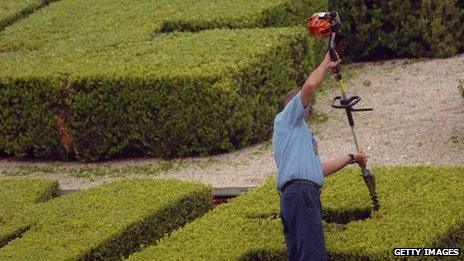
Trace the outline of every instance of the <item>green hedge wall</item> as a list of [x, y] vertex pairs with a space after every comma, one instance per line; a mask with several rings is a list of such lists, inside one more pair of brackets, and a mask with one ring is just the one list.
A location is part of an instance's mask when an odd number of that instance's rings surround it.
[[256, 250], [266, 250], [273, 253], [282, 249], [283, 237], [278, 216], [278, 204], [279, 198], [275, 190], [275, 180], [267, 182], [263, 187], [251, 191], [232, 200], [226, 204], [220, 205], [201, 218], [187, 225], [182, 229], [174, 231], [170, 237], [165, 237], [156, 245], [134, 254], [129, 257], [129, 261], [136, 260], [237, 260], [243, 255]]
[[343, 33], [347, 36], [348, 41], [347, 56], [353, 60], [362, 60], [367, 59], [374, 60], [397, 57], [447, 57], [464, 50], [464, 4], [462, 0], [427, 0], [419, 1], [409, 0], [405, 1], [397, 0], [380, 1], [364, 0], [329, 0], [330, 10], [337, 10], [341, 16]]
[[0, 181], [0, 247], [4, 246], [11, 240], [19, 236], [27, 230], [29, 229], [33, 222], [32, 217], [28, 214], [38, 203], [47, 201], [47, 200], [56, 196], [58, 189], [58, 183], [55, 181], [40, 180], [32, 179], [4, 179]]
[[11, 242], [0, 250], [0, 260], [58, 260], [83, 259], [87, 260], [106, 259], [120, 259], [138, 249], [141, 245], [153, 243], [163, 235], [184, 224], [202, 215], [210, 209], [212, 202], [211, 189], [203, 185], [169, 180], [125, 180], [60, 197], [45, 203], [33, 211], [37, 219], [32, 227], [20, 238]]
[[[339, 223], [324, 222], [325, 234], [330, 260], [385, 260], [392, 259], [392, 247], [456, 247], [463, 244], [462, 234], [464, 230], [464, 206], [461, 201], [464, 196], [464, 168], [405, 167], [375, 168], [379, 198], [381, 205], [380, 211], [370, 214], [371, 205], [368, 192], [357, 169], [348, 169], [326, 179], [322, 199], [325, 221], [344, 220]], [[279, 214], [279, 197], [275, 189], [275, 181], [271, 180], [262, 187], [233, 200], [228, 204], [220, 206], [194, 222], [164, 238], [157, 244], [131, 256], [129, 260], [286, 260], [286, 252]], [[363, 212], [368, 214], [367, 218], [353, 218], [353, 216]]]
[[29, 52], [13, 52], [0, 54], [0, 66], [5, 69], [0, 72], [0, 106], [6, 110], [0, 111], [0, 148], [10, 154], [22, 156], [76, 156], [81, 160], [88, 161], [102, 159], [125, 153], [131, 153], [167, 157], [213, 153], [238, 148], [270, 137], [273, 117], [284, 93], [300, 84], [311, 67], [322, 60], [322, 44], [317, 41], [310, 41], [303, 28], [269, 28], [265, 29], [209, 30], [196, 33], [179, 33], [160, 36], [152, 40], [134, 45], [122, 45], [104, 50], [94, 49], [73, 49], [64, 45], [59, 48]]
[[119, 44], [128, 43], [133, 44], [155, 38], [159, 32], [180, 30], [185, 31], [194, 31], [218, 28], [245, 28], [275, 26], [289, 26], [305, 23], [308, 14], [323, 9], [327, 9], [327, 2], [322, 0], [257, 0], [253, 1], [241, 0], [230, 1], [226, 0], [182, 0], [174, 2], [170, 0], [146, 1], [133, 1], [129, 4], [124, 0], [101, 0], [97, 1], [77, 0], [64, 0], [52, 4], [0, 33], [0, 52], [45, 49], [62, 45], [72, 45], [79, 49], [87, 45], [95, 49], [109, 49]]

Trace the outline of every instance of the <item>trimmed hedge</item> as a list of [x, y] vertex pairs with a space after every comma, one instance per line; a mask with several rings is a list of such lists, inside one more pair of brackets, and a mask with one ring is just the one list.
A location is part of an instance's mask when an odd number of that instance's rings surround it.
[[180, 33], [159, 36], [153, 40], [133, 45], [124, 45], [104, 50], [70, 51], [67, 45], [48, 51], [21, 52], [0, 54], [0, 66], [5, 69], [0, 72], [0, 106], [7, 109], [0, 111], [0, 147], [7, 153], [20, 156], [74, 156], [85, 161], [97, 160], [128, 153], [167, 157], [214, 153], [233, 149], [270, 138], [272, 122], [282, 97], [288, 90], [301, 84], [309, 68], [322, 60], [322, 42], [309, 40], [303, 28], [269, 28], [264, 29], [213, 30], [196, 33]]
[[[380, 211], [370, 214], [369, 218], [364, 217], [355, 219], [351, 217], [354, 213], [370, 213], [371, 205], [368, 192], [357, 169], [349, 169], [326, 179], [322, 198], [325, 220], [350, 220], [345, 224], [324, 222], [326, 239], [330, 260], [348, 260], [391, 259], [393, 247], [453, 247], [463, 244], [462, 234], [464, 229], [464, 206], [461, 201], [464, 196], [464, 168], [405, 167], [375, 168], [379, 198], [381, 205]], [[271, 180], [262, 187], [237, 198], [225, 205], [220, 206], [199, 219], [163, 238], [157, 245], [130, 256], [129, 260], [286, 260], [286, 252], [279, 214], [279, 198], [275, 188], [275, 180]]]
[[[397, 167], [395, 168], [376, 168], [379, 198], [381, 205], [381, 210], [371, 215], [370, 219], [349, 223], [342, 231], [327, 234], [328, 249], [335, 258], [339, 256], [348, 257], [353, 260], [368, 257], [372, 259], [388, 259], [393, 257], [391, 252], [394, 247], [455, 247], [463, 243], [463, 239], [455, 236], [464, 234], [464, 206], [462, 202], [464, 195], [464, 168], [450, 167], [437, 168], [431, 167]], [[329, 209], [340, 208], [338, 209], [349, 208], [350, 200], [342, 196], [345, 192], [349, 195], [349, 187], [341, 188], [340, 185], [350, 179], [358, 179], [359, 185], [356, 193], [366, 195], [367, 188], [363, 187], [362, 180], [356, 172], [349, 175], [341, 176], [339, 180], [330, 180], [332, 184], [339, 183], [338, 187], [332, 186], [333, 192], [339, 191], [339, 193], [326, 193], [324, 201]], [[365, 196], [363, 205], [370, 205], [369, 198]], [[357, 203], [361, 207], [361, 202]]]
[[232, 200], [228, 203], [220, 205], [201, 218], [187, 225], [182, 229], [174, 231], [170, 237], [165, 237], [156, 245], [130, 256], [128, 260], [236, 260], [247, 253], [264, 249], [271, 252], [282, 250], [283, 239], [280, 222], [278, 218], [278, 204], [279, 198], [275, 189], [275, 181], [271, 180], [259, 189], [254, 189]]
[[55, 197], [58, 191], [58, 183], [55, 181], [28, 179], [2, 179], [0, 182], [0, 248], [6, 244], [11, 240], [19, 236], [27, 230], [28, 230], [33, 222], [30, 215], [26, 215], [35, 207], [37, 203], [44, 202], [53, 197]]
[[0, 34], [0, 52], [33, 50], [71, 44], [75, 48], [86, 46], [101, 50], [110, 48], [123, 43], [137, 43], [157, 36], [158, 32], [175, 31], [194, 31], [218, 28], [244, 28], [274, 26], [288, 26], [301, 24], [306, 21], [307, 15], [318, 10], [327, 9], [327, 2], [322, 0], [257, 0], [253, 1], [241, 0], [228, 1], [224, 0], [211, 1], [207, 0], [181, 0], [174, 3], [170, 0], [146, 1], [134, 1], [129, 4], [123, 0], [101, 0], [97, 1], [75, 0], [65, 0], [53, 4], [9, 28]]
[[353, 60], [374, 60], [397, 57], [445, 57], [457, 54], [460, 50], [464, 52], [464, 2], [460, 0], [430, 0], [424, 1], [404, 0], [375, 1], [365, 0], [329, 0], [330, 9], [339, 11], [342, 22], [342, 30], [348, 41], [347, 56]]
[[[305, 24], [309, 14], [322, 10], [327, 10], [327, 2], [319, 0], [274, 0], [258, 1], [236, 0], [233, 1], [223, 0], [213, 2], [209, 1], [196, 1], [193, 3], [190, 1], [183, 1], [183, 3], [175, 6], [175, 10], [164, 18], [159, 28], [155, 29], [155, 32], [189, 31], [194, 32], [207, 29], [218, 28], [244, 28], [267, 27], [279, 27]], [[192, 13], [192, 9], [197, 11]]]
[[180, 226], [202, 215], [210, 209], [212, 202], [211, 189], [203, 185], [169, 180], [127, 180], [116, 182], [61, 197], [45, 203], [41, 207], [36, 209], [34, 214], [39, 217], [33, 227], [19, 239], [13, 241], [0, 250], [0, 260], [54, 260], [83, 259], [87, 260], [104, 259], [119, 259], [137, 250], [142, 245], [152, 243], [165, 234]]
[[4, 29], [18, 20], [23, 18], [29, 15], [35, 11], [47, 5], [51, 2], [57, 0], [3, 0], [0, 3], [0, 31], [4, 30]]

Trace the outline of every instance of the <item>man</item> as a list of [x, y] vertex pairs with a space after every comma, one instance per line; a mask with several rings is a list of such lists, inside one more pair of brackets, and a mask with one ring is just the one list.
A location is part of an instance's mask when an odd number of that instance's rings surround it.
[[309, 76], [300, 90], [292, 90], [285, 96], [284, 101], [285, 108], [276, 116], [274, 124], [273, 145], [275, 159], [278, 169], [278, 182], [277, 187], [281, 192], [281, 216], [289, 260], [327, 260], [322, 223], [322, 210], [319, 196], [324, 177], [329, 175], [343, 168], [349, 164], [356, 163], [360, 165], [366, 165], [367, 157], [362, 153], [345, 154], [333, 160], [322, 163], [318, 154], [316, 141], [308, 126], [307, 121], [309, 112], [308, 105], [311, 96], [317, 87], [321, 85], [326, 69], [335, 70], [341, 61], [331, 62], [328, 52], [323, 61]]

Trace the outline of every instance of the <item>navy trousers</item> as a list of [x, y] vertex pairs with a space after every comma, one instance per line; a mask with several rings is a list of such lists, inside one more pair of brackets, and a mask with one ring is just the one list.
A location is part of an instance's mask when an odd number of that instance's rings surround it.
[[327, 255], [325, 246], [325, 242], [322, 224], [322, 211], [319, 192], [315, 187], [304, 184], [293, 184], [286, 187], [282, 193], [280, 202], [281, 212], [281, 220], [283, 225], [289, 261], [312, 261], [327, 260]]

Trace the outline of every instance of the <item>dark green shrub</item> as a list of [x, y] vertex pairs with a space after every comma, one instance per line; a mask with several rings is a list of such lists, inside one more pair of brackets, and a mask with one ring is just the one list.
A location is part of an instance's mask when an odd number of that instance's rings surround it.
[[348, 41], [347, 56], [353, 60], [361, 60], [366, 59], [375, 60], [396, 57], [447, 57], [457, 53], [464, 48], [463, 33], [463, 4], [461, 0], [438, 0], [416, 1], [409, 0], [405, 1], [395, 0], [382, 1], [362, 0], [329, 0], [330, 10], [337, 10], [341, 16], [343, 33], [347, 36]]
[[210, 209], [212, 201], [211, 189], [203, 185], [169, 180], [125, 180], [78, 192], [57, 198], [42, 204], [31, 211], [36, 220], [31, 228], [20, 238], [11, 242], [0, 250], [0, 260], [75, 260], [120, 259], [138, 249], [142, 245], [152, 243], [167, 233], [202, 215]]
[[0, 181], [0, 248], [6, 244], [11, 240], [17, 237], [29, 229], [33, 222], [33, 219], [30, 214], [30, 210], [35, 207], [37, 203], [44, 202], [53, 197], [56, 196], [58, 189], [58, 183], [55, 181], [28, 179], [4, 179]]
[[[0, 82], [0, 106], [2, 109], [0, 112], [0, 149], [8, 154], [22, 157], [27, 156], [43, 157], [44, 156], [56, 156], [63, 155], [65, 152], [60, 143], [59, 133], [57, 129], [56, 112], [52, 107], [56, 106], [60, 104], [60, 89], [62, 84], [58, 81], [42, 78], [31, 77], [27, 79], [7, 79], [3, 78]], [[20, 67], [25, 64], [19, 64], [16, 66]]]
[[[464, 196], [464, 168], [405, 167], [390, 167], [388, 168], [376, 168], [378, 194], [381, 205], [380, 211], [371, 214], [368, 219], [354, 220], [346, 224], [324, 223], [327, 248], [332, 260], [388, 260], [393, 258], [391, 250], [395, 247], [456, 247], [463, 244], [461, 235], [464, 229], [464, 206], [461, 201]], [[158, 244], [131, 256], [129, 260], [286, 260], [286, 253], [279, 215], [279, 197], [275, 188], [275, 181], [271, 180], [262, 187], [239, 197], [227, 204], [220, 206], [194, 222], [164, 238]], [[371, 208], [368, 191], [357, 169], [348, 169], [326, 179], [322, 199], [325, 220], [348, 219], [355, 213], [369, 213]]]
[[0, 112], [0, 146], [6, 152], [20, 156], [30, 154], [34, 156], [74, 155], [83, 160], [97, 160], [124, 153], [133, 153], [166, 157], [213, 153], [237, 148], [270, 138], [272, 122], [283, 93], [301, 84], [307, 72], [323, 58], [322, 43], [308, 40], [305, 30], [298, 28], [269, 28], [265, 29], [215, 30], [196, 33], [173, 34], [160, 36], [150, 41], [132, 45], [124, 45], [103, 50], [82, 47], [86, 52], [72, 52], [66, 47], [34, 52], [0, 54], [0, 66], [5, 69], [0, 74], [0, 101], [9, 109]]

